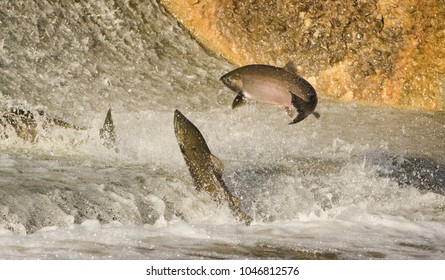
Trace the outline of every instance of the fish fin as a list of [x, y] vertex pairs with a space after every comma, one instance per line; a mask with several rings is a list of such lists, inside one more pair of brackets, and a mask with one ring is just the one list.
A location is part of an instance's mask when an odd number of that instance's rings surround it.
[[298, 73], [298, 72], [294, 63], [295, 62], [290, 61], [282, 68], [285, 70], [289, 72], [297, 75]]
[[240, 107], [246, 104], [246, 101], [244, 96], [243, 93], [238, 93], [235, 98], [232, 104], [232, 109], [239, 107]]
[[111, 108], [109, 108], [102, 128], [100, 129], [99, 133], [102, 140], [104, 146], [110, 149], [115, 147], [116, 142], [116, 138], [114, 122], [113, 121], [111, 112]]
[[296, 109], [298, 113], [298, 115], [294, 118], [292, 122], [288, 123], [290, 124], [294, 124], [299, 122], [306, 118], [307, 116], [306, 112], [303, 110], [302, 105], [308, 102], [306, 102], [306, 101], [294, 94], [295, 93], [290, 92], [292, 97], [292, 104]]
[[320, 113], [316, 112], [313, 112], [313, 114], [318, 120], [320, 117]]
[[297, 117], [292, 120], [289, 124], [293, 124], [297, 123], [301, 121], [307, 117], [306, 114], [305, 114], [301, 112], [297, 115]]
[[220, 175], [222, 175], [224, 169], [224, 165], [222, 161], [218, 158], [212, 154], [210, 154], [210, 159], [213, 167], [215, 171], [216, 172]]

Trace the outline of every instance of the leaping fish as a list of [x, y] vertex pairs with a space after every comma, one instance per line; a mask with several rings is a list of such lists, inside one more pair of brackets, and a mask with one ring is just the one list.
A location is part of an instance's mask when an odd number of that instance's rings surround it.
[[210, 194], [216, 202], [227, 201], [230, 209], [234, 215], [239, 220], [247, 225], [250, 225], [252, 218], [242, 211], [240, 207], [240, 200], [231, 194], [224, 182], [222, 178], [223, 166], [222, 162], [210, 152], [205, 140], [198, 128], [191, 122], [179, 111], [175, 109], [174, 116], [174, 129], [178, 144], [182, 153], [197, 190], [203, 190]]
[[297, 74], [293, 63], [288, 63], [284, 68], [268, 65], [256, 64], [244, 66], [236, 69], [222, 76], [220, 79], [226, 86], [237, 94], [232, 104], [232, 109], [246, 104], [246, 98], [255, 100], [259, 102], [276, 105], [284, 107], [289, 116], [293, 116], [294, 112], [293, 107], [299, 114], [288, 124], [295, 124], [305, 119], [308, 115], [312, 114], [318, 119], [320, 114], [314, 111], [318, 101], [317, 94], [315, 90], [310, 83]]

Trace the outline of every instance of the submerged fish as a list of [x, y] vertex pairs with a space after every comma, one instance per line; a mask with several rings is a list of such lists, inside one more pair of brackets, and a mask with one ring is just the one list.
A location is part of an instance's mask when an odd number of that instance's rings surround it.
[[44, 130], [48, 131], [51, 127], [55, 126], [64, 128], [68, 128], [78, 130], [85, 130], [85, 128], [74, 125], [57, 118], [47, 116], [43, 110], [38, 110], [34, 112], [30, 110], [26, 110], [19, 108], [13, 108], [8, 112], [3, 114], [0, 118], [0, 128], [2, 128], [3, 133], [0, 133], [0, 138], [9, 138], [9, 135], [7, 133], [7, 126], [11, 127], [16, 133], [17, 137], [21, 138], [26, 141], [35, 142], [37, 138], [38, 134], [38, 120], [42, 121], [41, 122], [41, 126]]
[[240, 208], [240, 202], [238, 198], [232, 195], [222, 179], [223, 165], [221, 161], [211, 153], [204, 138], [196, 126], [191, 122], [179, 111], [175, 109], [174, 118], [174, 129], [176, 138], [197, 190], [204, 190], [208, 193], [219, 203], [225, 200], [232, 212], [239, 220], [247, 225], [251, 224], [252, 218], [243, 212]]
[[232, 105], [232, 109], [245, 104], [247, 98], [255, 100], [264, 103], [283, 106], [291, 117], [294, 113], [293, 106], [299, 114], [289, 124], [297, 123], [305, 119], [308, 115], [313, 114], [317, 119], [321, 116], [314, 111], [318, 101], [316, 92], [310, 83], [298, 75], [292, 63], [288, 63], [284, 68], [267, 65], [256, 64], [244, 66], [236, 69], [222, 76], [220, 79], [227, 87], [237, 93]]
[[[53, 128], [58, 127], [77, 130], [86, 130], [87, 128], [78, 126], [67, 122], [55, 117], [50, 117], [42, 110], [30, 111], [32, 110], [26, 110], [19, 108], [14, 108], [0, 116], [0, 139], [8, 139], [15, 131], [15, 135], [25, 141], [34, 143], [38, 140], [39, 124], [44, 131], [48, 132]], [[114, 148], [116, 152], [119, 151], [115, 148], [116, 142], [116, 137], [114, 125], [111, 114], [111, 109], [109, 109], [103, 126], [100, 130], [100, 137], [103, 141], [103, 145], [109, 149]]]

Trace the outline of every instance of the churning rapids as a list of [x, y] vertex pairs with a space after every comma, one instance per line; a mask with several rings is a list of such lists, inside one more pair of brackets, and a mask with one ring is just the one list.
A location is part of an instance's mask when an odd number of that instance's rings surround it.
[[[289, 119], [282, 109], [255, 103], [235, 110], [229, 109], [234, 95], [217, 79], [235, 67], [205, 51], [154, 0], [138, 1], [115, 0], [83, 1], [7, 1], [0, 1], [0, 110], [2, 114], [14, 107], [43, 111], [88, 129], [79, 131], [63, 128], [45, 130], [39, 124], [36, 142], [29, 143], [11, 133], [0, 139], [0, 259], [167, 259], [224, 258], [393, 259], [445, 259], [445, 114], [405, 111], [328, 102], [321, 98], [317, 109], [321, 114], [320, 120], [310, 117], [297, 125], [288, 125]], [[226, 205], [217, 205], [206, 193], [196, 191], [176, 141], [173, 129], [173, 111], [178, 108], [200, 129], [213, 153], [225, 163], [224, 180], [235, 195], [241, 198], [242, 208], [255, 219], [250, 227], [239, 224]], [[109, 107], [113, 108], [119, 153], [106, 149], [99, 138], [99, 131]]]

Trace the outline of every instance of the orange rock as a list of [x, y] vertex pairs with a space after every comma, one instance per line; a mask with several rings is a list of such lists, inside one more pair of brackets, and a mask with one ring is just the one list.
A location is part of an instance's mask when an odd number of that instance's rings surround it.
[[222, 56], [238, 66], [255, 63], [262, 63], [280, 66], [291, 60], [297, 65], [301, 75], [312, 83], [321, 97], [430, 110], [445, 110], [445, 32], [445, 7], [441, 1], [411, 0], [332, 1], [310, 0], [302, 0], [297, 2], [289, 0], [274, 1], [200, 0], [160, 0], [166, 9], [178, 19], [205, 47]]

